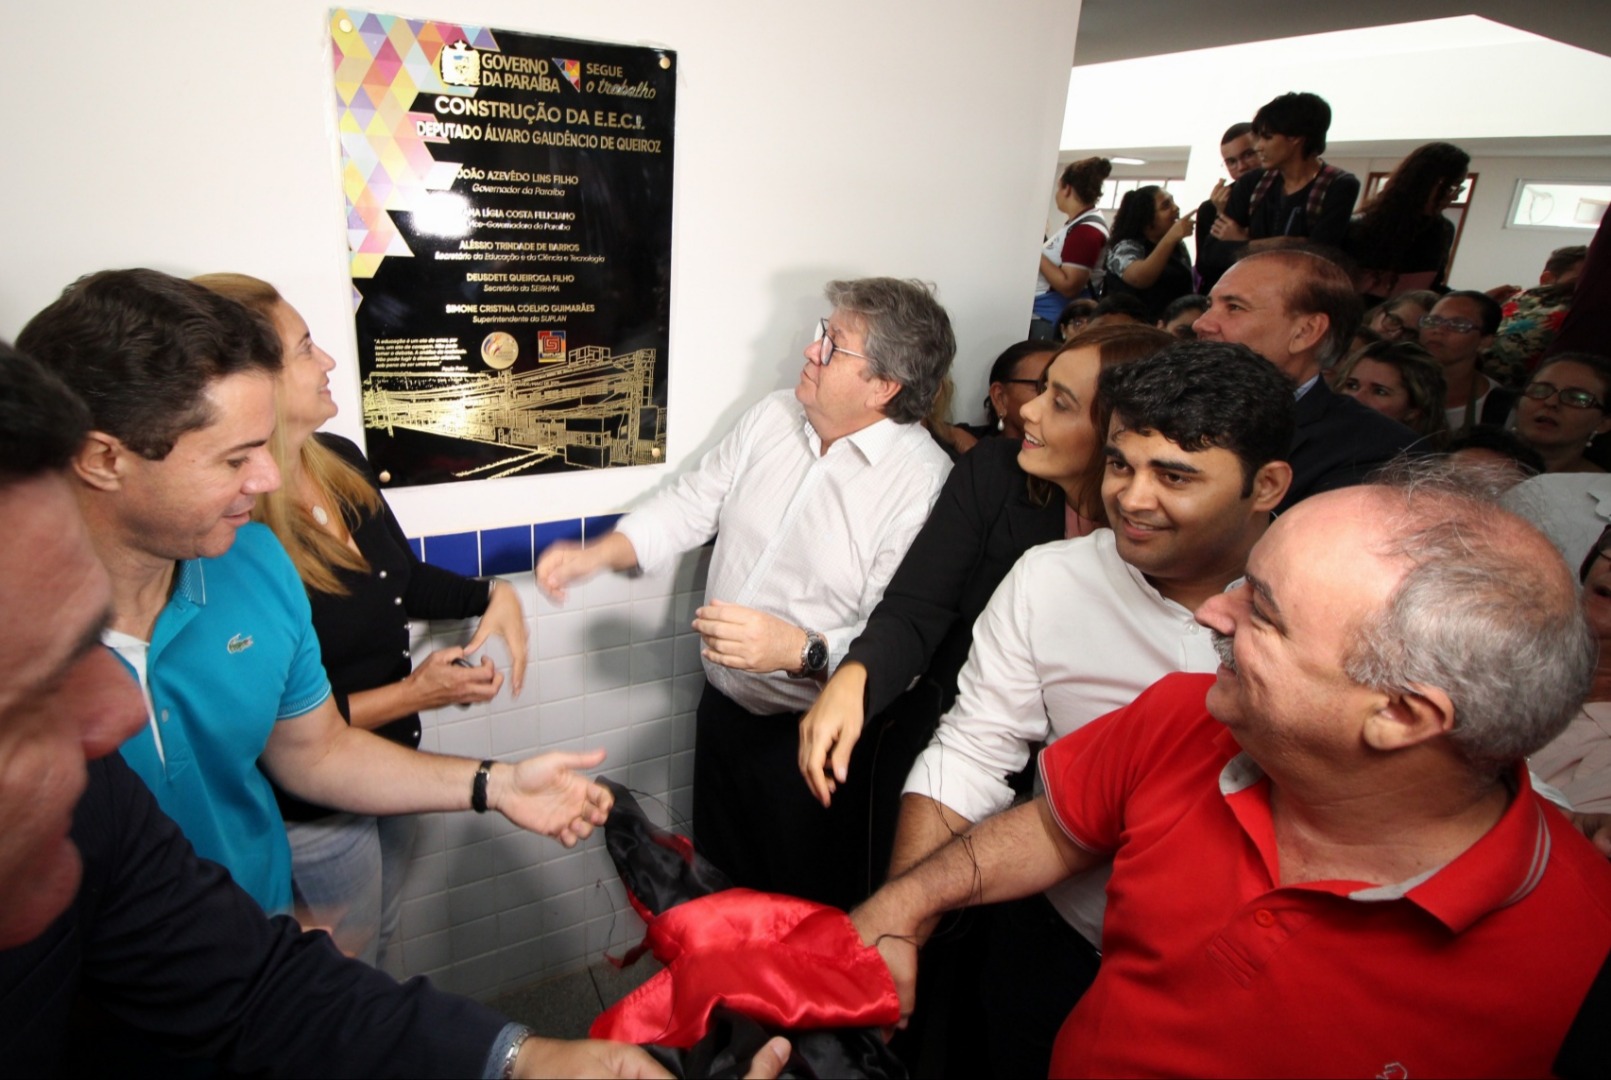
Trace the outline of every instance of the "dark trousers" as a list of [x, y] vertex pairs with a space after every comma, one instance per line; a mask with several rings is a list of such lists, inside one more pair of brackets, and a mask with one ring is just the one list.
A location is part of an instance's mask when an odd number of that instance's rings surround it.
[[920, 695], [904, 711], [892, 706], [867, 726], [850, 759], [849, 780], [838, 789], [828, 809], [818, 804], [798, 772], [798, 713], [755, 716], [707, 684], [697, 710], [695, 748], [693, 826], [696, 848], [740, 886], [802, 897], [849, 910], [884, 880], [903, 782], [913, 760], [932, 732], [938, 697], [928, 704]]
[[991, 1071], [996, 1077], [1048, 1076], [1053, 1044], [1064, 1021], [1096, 977], [1101, 954], [1077, 931], [1068, 924], [1043, 894], [986, 908], [987, 927], [985, 956], [980, 985], [989, 988], [983, 997]]

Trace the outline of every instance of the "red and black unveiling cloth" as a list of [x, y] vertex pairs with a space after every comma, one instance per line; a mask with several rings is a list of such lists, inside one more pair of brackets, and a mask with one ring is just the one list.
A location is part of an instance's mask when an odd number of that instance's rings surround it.
[[733, 887], [720, 871], [696, 853], [688, 840], [652, 825], [626, 788], [604, 779], [616, 799], [605, 828], [606, 844], [633, 905], [648, 926], [643, 944], [625, 957], [628, 964], [648, 949], [666, 967], [595, 1020], [590, 1035], [642, 1045], [679, 1077], [743, 1076], [753, 1055], [772, 1034], [787, 1034], [794, 1050], [784, 1076], [903, 1077], [906, 1070], [887, 1047], [879, 1031], [899, 1020], [899, 1003], [891, 975], [877, 950], [866, 947], [847, 915], [839, 909], [793, 897]]

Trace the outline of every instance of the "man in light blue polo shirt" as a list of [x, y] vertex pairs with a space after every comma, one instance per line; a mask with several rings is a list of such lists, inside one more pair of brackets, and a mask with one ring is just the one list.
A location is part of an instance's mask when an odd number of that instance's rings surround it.
[[221, 557], [180, 561], [172, 594], [155, 623], [149, 643], [132, 634], [110, 629], [102, 634], [146, 691], [150, 721], [144, 731], [124, 744], [121, 752], [202, 854], [229, 867], [238, 883], [271, 913], [291, 910], [291, 861], [287, 844], [261, 844], [261, 822], [279, 822], [277, 803], [255, 759], [239, 752], [242, 745], [266, 745], [277, 722], [306, 715], [328, 700], [330, 692], [303, 587], [282, 547], [269, 529], [255, 522], [240, 528], [234, 544]]
[[288, 557], [268, 530], [248, 523], [255, 496], [278, 487], [280, 477], [266, 446], [275, 423], [274, 383], [281, 359], [274, 331], [244, 308], [197, 285], [151, 270], [104, 271], [78, 280], [24, 328], [17, 343], [61, 376], [91, 407], [93, 427], [72, 465], [78, 499], [98, 555], [111, 574], [113, 601], [105, 639], [140, 682], [148, 706], [148, 727], [122, 751], [202, 856], [221, 862], [269, 913], [290, 911], [290, 849], [265, 772], [293, 796], [336, 809], [371, 815], [492, 807], [523, 827], [571, 845], [604, 821], [611, 800], [606, 790], [574, 771], [600, 764], [604, 753], [546, 753], [511, 765], [423, 754], [346, 725], [330, 697], [305, 593]]

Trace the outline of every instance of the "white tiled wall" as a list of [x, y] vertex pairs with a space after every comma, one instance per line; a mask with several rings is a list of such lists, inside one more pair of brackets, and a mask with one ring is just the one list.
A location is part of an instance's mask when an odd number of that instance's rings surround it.
[[[518, 590], [528, 616], [530, 661], [522, 694], [515, 700], [508, 681], [491, 702], [435, 710], [424, 715], [422, 749], [471, 757], [513, 760], [544, 750], [606, 748], [609, 756], [600, 772], [632, 788], [657, 822], [686, 824], [691, 814], [693, 716], [703, 685], [697, 636], [689, 629], [694, 610], [702, 601], [710, 548], [685, 555], [670, 572], [657, 575], [605, 575], [572, 589], [563, 608], [539, 596], [530, 573], [505, 578]], [[628, 905], [599, 833], [569, 851], [553, 840], [524, 833], [495, 813], [423, 814], [407, 881], [399, 930], [385, 966], [400, 978], [424, 973], [445, 989], [481, 997], [595, 963], [606, 950], [617, 954], [642, 938], [643, 925]], [[470, 623], [416, 623], [413, 632], [416, 664], [431, 650], [465, 641]], [[508, 657], [500, 640], [487, 645], [500, 670], [508, 672]]]

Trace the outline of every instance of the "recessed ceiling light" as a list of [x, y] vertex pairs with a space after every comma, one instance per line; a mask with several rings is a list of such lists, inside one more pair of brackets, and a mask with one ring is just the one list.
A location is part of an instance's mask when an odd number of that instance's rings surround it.
[[1146, 164], [1146, 160], [1130, 157], [1112, 157], [1109, 159], [1112, 164], [1125, 165], [1133, 165], [1137, 166]]

